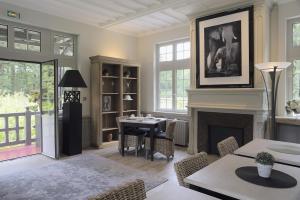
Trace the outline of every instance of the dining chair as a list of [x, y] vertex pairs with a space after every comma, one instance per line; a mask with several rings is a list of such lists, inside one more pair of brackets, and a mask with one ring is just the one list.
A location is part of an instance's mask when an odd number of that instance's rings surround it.
[[184, 182], [184, 178], [185, 178], [200, 170], [208, 165], [207, 153], [205, 152], [200, 152], [188, 158], [187, 158], [175, 163], [174, 166], [175, 171], [177, 176], [178, 181], [180, 186], [183, 186], [189, 188], [189, 184]]
[[109, 190], [106, 192], [102, 194], [100, 194], [95, 197], [89, 198], [89, 200], [142, 200], [146, 199], [146, 195], [144, 181], [137, 179], [137, 180], [130, 182], [116, 188]]
[[228, 154], [232, 154], [233, 152], [239, 148], [238, 144], [236, 140], [233, 136], [231, 136], [227, 138], [218, 143], [217, 146], [220, 156], [223, 157]]
[[[124, 148], [128, 149], [126, 150], [128, 151], [130, 147], [136, 148], [135, 149], [135, 153], [136, 157], [138, 155], [138, 151], [142, 148], [142, 144], [144, 132], [142, 132], [139, 130], [134, 130], [134, 128], [127, 128], [129, 129], [125, 129], [124, 138], [125, 138], [124, 143]], [[120, 116], [122, 117], [117, 117], [116, 120], [119, 133], [118, 142], [119, 143], [118, 146], [119, 152], [121, 152], [121, 129], [120, 120], [128, 118], [128, 116]]]
[[[174, 156], [174, 145], [175, 147], [174, 140], [174, 133], [176, 124], [176, 120], [170, 121], [167, 127], [166, 132], [160, 132], [155, 134], [154, 137], [154, 152], [158, 152], [166, 156], [167, 157], [167, 161], [169, 161], [169, 160], [172, 155], [172, 159]], [[145, 143], [146, 159], [148, 159], [148, 155], [151, 148], [150, 147], [150, 135], [149, 133], [145, 135]]]

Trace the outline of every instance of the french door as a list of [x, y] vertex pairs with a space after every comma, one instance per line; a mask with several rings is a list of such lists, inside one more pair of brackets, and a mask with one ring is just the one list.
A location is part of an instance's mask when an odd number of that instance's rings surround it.
[[53, 60], [41, 63], [40, 68], [40, 84], [41, 92], [40, 90], [41, 104], [41, 117], [42, 153], [43, 154], [49, 157], [57, 159], [59, 157], [58, 132], [58, 112], [57, 99], [58, 95], [57, 88], [58, 83], [57, 82], [58, 64], [57, 60]]

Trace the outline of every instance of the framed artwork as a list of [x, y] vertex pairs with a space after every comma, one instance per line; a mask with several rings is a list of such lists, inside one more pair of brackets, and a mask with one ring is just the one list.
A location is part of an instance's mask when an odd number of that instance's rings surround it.
[[102, 105], [103, 112], [107, 112], [111, 111], [111, 96], [103, 96], [103, 107]]
[[196, 84], [197, 88], [215, 88], [238, 87], [254, 87], [254, 53], [253, 18], [253, 6], [249, 7], [232, 11], [220, 13], [196, 19]]

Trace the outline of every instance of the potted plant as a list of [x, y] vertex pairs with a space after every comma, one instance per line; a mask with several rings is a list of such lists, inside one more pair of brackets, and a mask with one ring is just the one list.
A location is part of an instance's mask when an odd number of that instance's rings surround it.
[[259, 176], [265, 178], [269, 178], [271, 174], [272, 169], [274, 164], [274, 157], [269, 153], [265, 152], [261, 152], [257, 154], [256, 159], [257, 167]]

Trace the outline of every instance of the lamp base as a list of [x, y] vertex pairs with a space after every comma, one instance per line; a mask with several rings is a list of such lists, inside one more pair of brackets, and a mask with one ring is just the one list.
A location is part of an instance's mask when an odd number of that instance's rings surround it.
[[63, 153], [66, 155], [73, 155], [80, 154], [82, 151], [82, 104], [80, 103], [64, 103], [63, 106]]
[[80, 103], [80, 91], [64, 91], [64, 103], [69, 103], [67, 102], [74, 103]]

